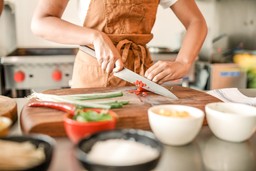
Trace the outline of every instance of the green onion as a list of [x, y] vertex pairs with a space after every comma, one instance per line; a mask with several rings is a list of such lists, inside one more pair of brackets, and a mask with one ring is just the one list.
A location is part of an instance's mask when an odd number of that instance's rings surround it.
[[120, 91], [116, 91], [112, 92], [100, 93], [82, 94], [66, 95], [62, 95], [62, 97], [66, 97], [76, 100], [88, 100], [99, 99], [110, 98], [123, 96], [123, 93]]
[[78, 100], [72, 100], [62, 96], [54, 95], [39, 93], [34, 92], [33, 94], [28, 97], [31, 98], [37, 98], [43, 101], [61, 102], [71, 103], [72, 104], [84, 107], [91, 108], [99, 108], [110, 109], [111, 107], [110, 105], [106, 105], [97, 103], [87, 102], [82, 102]]
[[110, 105], [112, 109], [115, 108], [122, 108], [124, 104], [125, 105], [126, 105], [130, 102], [128, 101], [114, 101], [110, 102], [104, 102], [99, 104]]
[[94, 102], [86, 102], [85, 100], [99, 99], [106, 98], [110, 98], [114, 97], [123, 96], [123, 93], [119, 91], [115, 91], [117, 92], [99, 93], [84, 94], [70, 95], [55, 95], [39, 93], [34, 92], [28, 97], [31, 98], [35, 98], [39, 99], [43, 101], [62, 102], [70, 103], [78, 106], [90, 108], [101, 108], [105, 109], [116, 108], [120, 108], [124, 105], [128, 104], [130, 102], [126, 101], [114, 101]]

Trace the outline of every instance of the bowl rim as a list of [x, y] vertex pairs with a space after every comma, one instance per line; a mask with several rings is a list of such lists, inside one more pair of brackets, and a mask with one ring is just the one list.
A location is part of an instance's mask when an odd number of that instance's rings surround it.
[[[148, 115], [152, 115], [157, 116], [157, 117], [166, 119], [171, 120], [195, 120], [200, 119], [205, 117], [205, 112], [203, 110], [196, 107], [191, 106], [187, 105], [171, 104], [167, 104], [165, 105], [159, 105], [153, 106], [148, 109]], [[161, 107], [175, 107], [173, 108], [180, 107], [184, 107], [188, 109], [196, 110], [200, 113], [196, 115], [189, 114], [192, 116], [190, 117], [176, 117], [166, 116], [158, 114], [154, 113], [156, 112], [151, 111], [156, 108], [160, 108]], [[183, 111], [188, 111], [186, 110], [185, 110]]]
[[[129, 167], [133, 167], [140, 166], [147, 163], [150, 163], [156, 160], [158, 161], [162, 157], [163, 151], [164, 146], [163, 145], [156, 137], [153, 132], [143, 130], [139, 129], [132, 129], [126, 128], [128, 129], [123, 129], [107, 130], [95, 133], [85, 137], [79, 140], [79, 142], [75, 144], [74, 148], [75, 148], [76, 157], [81, 163], [81, 161], [94, 166], [101, 167], [113, 167], [118, 168]], [[125, 134], [129, 133], [133, 134], [137, 134], [137, 135], [146, 137], [153, 141], [157, 144], [157, 148], [156, 148], [159, 153], [159, 155], [155, 158], [145, 162], [132, 165], [118, 165], [114, 166], [110, 165], [106, 165], [98, 163], [93, 162], [88, 160], [84, 160], [87, 158], [88, 153], [82, 150], [81, 147], [83, 145], [84, 141], [87, 141], [95, 137], [97, 137], [104, 134], [112, 133], [114, 132], [120, 132]], [[79, 155], [81, 155], [84, 157], [79, 157]], [[118, 139], [116, 138], [112, 138], [113, 139]], [[112, 139], [110, 138], [108, 138], [108, 139]]]
[[[108, 112], [112, 117], [112, 119], [110, 120], [99, 121], [85, 122], [80, 122], [75, 120], [74, 121], [71, 117], [74, 115], [70, 113], [65, 114], [64, 117], [64, 121], [65, 123], [70, 125], [85, 126], [85, 125], [90, 126], [94, 126], [108, 123], [112, 123], [112, 122], [116, 123], [117, 119], [117, 115], [116, 112], [115, 112], [112, 110], [108, 110]], [[98, 110], [100, 109], [95, 109], [89, 108], [87, 109], [94, 110]]]
[[[241, 103], [227, 102], [212, 102], [214, 103], [209, 103], [205, 105], [206, 116], [209, 115], [217, 117], [221, 117], [225, 116], [226, 117], [239, 118], [256, 117], [256, 111], [256, 107]], [[235, 113], [235, 115], [231, 112], [225, 112], [217, 110], [212, 108], [211, 106], [216, 105], [218, 104], [223, 105], [234, 105], [238, 106], [236, 105], [242, 106], [250, 109], [246, 109], [248, 110], [254, 110], [255, 112], [255, 113], [250, 114], [246, 114], [242, 113], [244, 114]], [[211, 112], [208, 111], [212, 111], [218, 113], [218, 115], [216, 115]]]
[[53, 146], [57, 145], [56, 144], [56, 140], [48, 135], [44, 134], [36, 133], [32, 133], [32, 134], [16, 135], [10, 135], [5, 137], [1, 137], [0, 139], [4, 139], [12, 141], [11, 139], [19, 138], [20, 139], [25, 140], [25, 139], [29, 140], [31, 139], [43, 141], [48, 143], [52, 145]]

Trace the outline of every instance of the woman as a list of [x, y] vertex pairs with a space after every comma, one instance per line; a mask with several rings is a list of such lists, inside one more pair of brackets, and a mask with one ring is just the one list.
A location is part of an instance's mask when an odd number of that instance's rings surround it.
[[[72, 88], [84, 87], [126, 86], [126, 82], [113, 76], [113, 72], [117, 72], [126, 67], [155, 82], [161, 84], [167, 81], [175, 80], [183, 77], [189, 70], [198, 54], [207, 33], [207, 28], [206, 23], [194, 0], [100, 0], [87, 0], [88, 4], [88, 8], [84, 22], [83, 27], [75, 25], [61, 19], [61, 17], [67, 5], [68, 0], [40, 0], [32, 21], [31, 29], [34, 33], [46, 39], [60, 43], [82, 45], [89, 45], [95, 49], [97, 60], [89, 55], [79, 51], [76, 57], [73, 74], [72, 83]], [[153, 65], [150, 55], [145, 45], [153, 38], [151, 31], [154, 24], [157, 10], [159, 3], [163, 6], [171, 9], [183, 24], [187, 31], [180, 50], [175, 61], [158, 61]]]

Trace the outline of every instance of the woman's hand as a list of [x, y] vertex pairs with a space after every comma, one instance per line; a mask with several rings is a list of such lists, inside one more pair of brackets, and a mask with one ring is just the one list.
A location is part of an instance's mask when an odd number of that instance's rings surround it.
[[107, 73], [111, 73], [112, 71], [116, 72], [122, 70], [124, 66], [120, 55], [118, 51], [110, 39], [106, 34], [102, 32], [98, 32], [98, 34], [96, 34], [94, 42], [93, 42], [95, 50], [96, 57], [98, 61], [98, 62], [101, 66], [102, 70], [106, 71]]
[[147, 78], [150, 80], [159, 84], [161, 84], [168, 81], [171, 81], [179, 79], [185, 76], [188, 72], [191, 66], [191, 64], [185, 63], [178, 61], [158, 61], [146, 71], [145, 76]]
[[147, 70], [145, 74], [145, 77], [157, 83], [161, 84], [165, 82], [179, 79], [185, 76], [188, 72], [191, 66], [194, 62], [198, 54], [206, 36], [207, 32], [207, 26], [203, 16], [200, 11], [195, 1], [193, 0], [180, 0], [170, 7], [174, 13], [184, 26], [186, 29], [186, 33], [183, 40], [181, 47], [175, 61], [160, 61], [156, 63]]

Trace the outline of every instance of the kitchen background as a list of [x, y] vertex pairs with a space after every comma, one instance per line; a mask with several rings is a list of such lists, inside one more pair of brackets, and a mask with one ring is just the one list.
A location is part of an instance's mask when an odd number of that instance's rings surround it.
[[[179, 84], [203, 90], [231, 87], [245, 88], [247, 87], [256, 88], [256, 77], [253, 70], [256, 66], [255, 57], [256, 53], [256, 31], [255, 22], [256, 0], [196, 0], [197, 4], [205, 17], [209, 29], [208, 35], [196, 62], [190, 73], [183, 80], [176, 82], [172, 82], [169, 84]], [[5, 5], [3, 13], [0, 19], [0, 54], [1, 58], [0, 93], [6, 95], [17, 97], [26, 95], [32, 90], [41, 90], [53, 88], [69, 87], [76, 50], [76, 46], [58, 44], [44, 40], [33, 35], [30, 29], [30, 22], [33, 12], [38, 0], [5, 0]], [[174, 58], [180, 46], [184, 31], [183, 27], [171, 10], [159, 7], [156, 23], [153, 29], [154, 37], [152, 41], [148, 44], [152, 53], [153, 60], [164, 60]], [[85, 2], [77, 0], [70, 0], [68, 7], [64, 14], [63, 19], [81, 25], [81, 9], [79, 4]], [[255, 67], [242, 63], [247, 57], [250, 64], [255, 64]], [[236, 55], [236, 64], [232, 61]]]

